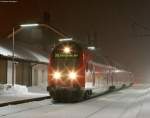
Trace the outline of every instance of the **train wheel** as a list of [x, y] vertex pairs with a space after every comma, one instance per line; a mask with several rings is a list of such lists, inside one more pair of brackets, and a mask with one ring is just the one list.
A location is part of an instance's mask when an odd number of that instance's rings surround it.
[[89, 90], [89, 94], [92, 95], [92, 90]]
[[114, 85], [109, 87], [109, 91], [112, 91], [116, 89], [116, 87]]
[[87, 90], [84, 94], [84, 99], [87, 99], [88, 97], [88, 92]]
[[92, 94], [92, 90], [86, 90], [84, 94], [84, 99], [88, 99]]
[[126, 86], [126, 84], [123, 84], [122, 87], [125, 88]]

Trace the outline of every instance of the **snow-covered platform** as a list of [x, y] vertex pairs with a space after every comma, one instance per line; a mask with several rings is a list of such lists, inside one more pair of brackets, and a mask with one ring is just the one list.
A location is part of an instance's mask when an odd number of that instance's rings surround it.
[[22, 104], [5, 106], [6, 107], [0, 107], [0, 117], [5, 118], [150, 118], [150, 85], [143, 84], [140, 85], [132, 85], [134, 86], [127, 88], [129, 89], [125, 89], [108, 94], [88, 100], [76, 103], [55, 103], [50, 99], [39, 101], [30, 102]]
[[4, 106], [12, 104], [16, 104], [28, 102], [36, 100], [44, 99], [49, 98], [49, 94], [46, 91], [46, 89], [39, 87], [29, 87], [27, 88], [26, 86], [18, 85], [10, 86], [12, 85], [8, 85], [2, 84], [4, 85], [0, 85], [0, 106]]

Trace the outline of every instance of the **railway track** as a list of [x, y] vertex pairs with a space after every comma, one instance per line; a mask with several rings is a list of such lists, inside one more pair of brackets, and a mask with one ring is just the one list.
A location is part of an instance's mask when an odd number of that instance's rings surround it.
[[[20, 106], [25, 104], [30, 106], [28, 107], [21, 107], [23, 108], [19, 107], [18, 108], [22, 108], [20, 109], [16, 109], [15, 111], [11, 112], [7, 111], [9, 112], [3, 114], [2, 112], [2, 115], [0, 111], [0, 117], [2, 117], [15, 114], [28, 111], [33, 110], [39, 109], [45, 107], [45, 106], [49, 106], [53, 105], [52, 99], [48, 99], [48, 100], [39, 101], [35, 101], [31, 103], [32, 102], [28, 103], [20, 104], [19, 105]], [[13, 109], [17, 108], [17, 107], [16, 108], [17, 104], [12, 104], [14, 105], [5, 106], [9, 109], [12, 109], [15, 108]], [[5, 107], [1, 107], [1, 109], [3, 108]]]
[[[35, 110], [35, 111], [39, 109], [41, 109], [45, 107], [51, 107], [52, 105], [56, 105], [61, 104], [59, 105], [64, 105], [67, 103], [56, 103], [52, 101], [54, 100], [50, 99], [45, 99], [47, 100], [37, 101], [28, 102], [23, 104], [18, 103], [20, 104], [16, 103], [18, 104], [11, 104], [8, 106], [4, 106], [6, 107], [4, 108], [13, 109], [17, 110], [11, 111], [10, 113], [8, 109], [8, 112], [4, 113], [1, 113], [1, 109], [3, 109], [4, 107], [1, 107], [0, 112], [0, 117], [5, 117], [10, 116], [15, 114], [19, 114], [25, 112], [32, 111], [30, 110]], [[93, 97], [88, 99], [81, 102], [78, 102], [74, 104], [73, 102], [73, 104], [69, 104], [69, 107], [80, 104], [81, 103], [85, 104], [86, 103], [87, 105], [87, 102], [94, 102], [91, 100], [95, 98], [99, 96], [95, 96]], [[100, 97], [102, 98], [100, 99], [108, 99], [115, 96], [116, 95], [114, 95], [110, 93], [108, 96], [108, 94]], [[24, 106], [29, 106], [27, 107], [20, 107], [25, 105], [24, 104], [27, 104]], [[17, 106], [21, 106], [19, 107], [18, 107], [19, 109], [16, 109], [17, 108]], [[117, 98], [120, 99], [121, 97]], [[123, 97], [125, 96], [121, 96]], [[67, 105], [68, 107], [68, 104]]]
[[6, 107], [5, 112], [3, 112], [4, 110], [2, 106], [0, 109], [0, 117], [5, 118], [17, 118], [15, 117], [21, 118], [25, 118], [24, 115], [25, 113], [29, 118], [33, 117], [44, 118], [50, 117], [55, 118], [61, 117], [59, 118], [71, 118], [69, 117], [76, 118], [76, 117], [83, 118], [94, 118], [98, 116], [102, 118], [104, 117], [119, 118], [128, 118], [128, 117], [124, 117], [128, 114], [126, 113], [131, 113], [134, 109], [134, 113], [135, 117], [129, 117], [131, 118], [137, 118], [141, 112], [143, 110], [141, 110], [143, 106], [143, 100], [147, 98], [147, 95], [149, 95], [150, 91], [149, 89], [143, 89], [142, 92], [138, 93], [138, 89], [137, 92], [132, 91], [132, 87], [131, 89], [121, 90], [123, 91], [118, 91], [108, 94], [106, 94], [100, 97], [97, 97], [80, 102], [74, 103], [54, 103], [52, 99], [48, 99], [40, 101], [36, 101], [22, 104], [15, 105], [11, 105], [4, 107], [5, 109]]
[[[122, 105], [122, 107], [123, 107], [125, 108], [121, 110], [123, 111], [119, 114], [117, 114], [115, 118], [127, 118], [129, 117], [125, 117], [125, 115], [127, 112], [131, 112], [130, 109], [133, 108], [138, 105], [139, 106], [137, 111], [136, 112], [135, 118], [138, 118], [142, 108], [143, 104], [143, 102], [146, 96], [150, 93], [150, 89], [147, 90], [147, 91], [142, 94], [138, 95], [134, 95], [130, 97], [133, 99], [129, 101], [129, 99], [130, 99], [128, 94], [121, 96], [115, 100], [117, 101], [118, 99], [120, 103], [126, 102], [127, 103], [123, 105], [125, 106]], [[108, 110], [111, 106], [112, 107], [116, 105], [116, 102], [111, 102], [113, 103], [108, 103], [105, 105], [101, 107], [94, 112], [90, 114], [86, 117], [84, 118], [89, 118], [94, 116], [92, 115], [96, 115], [96, 114], [101, 112], [102, 115], [104, 111], [104, 110]]]

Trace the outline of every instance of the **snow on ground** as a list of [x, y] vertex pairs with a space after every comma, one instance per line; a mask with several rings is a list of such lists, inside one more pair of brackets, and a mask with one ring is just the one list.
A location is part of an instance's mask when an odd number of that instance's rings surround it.
[[[14, 101], [28, 99], [40, 97], [48, 96], [48, 92], [47, 94], [46, 90], [40, 89], [40, 87], [30, 87], [30, 89], [25, 86], [21, 85], [17, 85], [17, 84], [13, 86], [8, 84], [0, 84], [0, 103], [2, 103]], [[37, 91], [36, 89], [37, 89], [38, 89]], [[35, 93], [35, 89], [36, 91]]]
[[8, 84], [1, 84], [0, 87], [0, 95], [11, 95], [9, 94], [14, 95], [18, 95], [22, 94], [20, 95], [24, 94], [28, 94], [28, 90], [26, 86], [21, 85], [17, 85], [17, 84], [13, 86]]
[[44, 93], [42, 94], [48, 93], [47, 90], [47, 86], [30, 86], [32, 87], [28, 87], [28, 91], [32, 93], [42, 93], [40, 94]]
[[0, 117], [7, 118], [27, 118], [25, 117], [32, 118], [34, 117], [39, 118], [89, 118], [149, 118], [150, 114], [150, 109], [149, 111], [150, 105], [150, 86], [148, 85], [137, 85], [139, 86], [134, 86], [128, 89], [123, 90], [109, 94], [92, 99], [82, 102], [76, 103], [70, 104], [72, 103], [66, 104], [68, 103], [62, 104], [64, 103], [54, 103], [50, 100], [39, 101], [35, 102], [27, 103], [18, 105], [14, 105], [0, 108]]

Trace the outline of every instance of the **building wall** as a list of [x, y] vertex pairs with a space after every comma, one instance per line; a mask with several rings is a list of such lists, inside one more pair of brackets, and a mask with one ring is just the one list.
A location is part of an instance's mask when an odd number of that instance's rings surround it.
[[0, 84], [4, 84], [7, 83], [7, 61], [3, 59], [0, 59]]
[[32, 85], [35, 86], [47, 87], [47, 82], [48, 74], [47, 70], [48, 72], [48, 66], [43, 64], [37, 64], [33, 66], [32, 69]]
[[15, 64], [16, 70], [16, 84], [24, 85], [31, 86], [32, 84], [32, 67], [30, 63], [26, 63], [24, 62], [22, 63], [17, 63]]
[[12, 84], [12, 61], [8, 61], [7, 64], [7, 84]]
[[[16, 64], [15, 62], [14, 72], [14, 76], [15, 82], [16, 84], [25, 85], [29, 86], [32, 85], [32, 69], [30, 63], [21, 63], [17, 62]], [[7, 61], [7, 71], [6, 69], [7, 77], [7, 84], [12, 84], [12, 61]]]
[[[48, 66], [44, 64], [35, 64], [27, 63], [23, 62], [25, 63], [19, 63], [19, 62], [15, 64], [15, 68], [14, 71], [15, 75], [13, 76], [15, 76], [15, 80], [16, 84], [24, 85], [29, 86], [36, 86], [47, 87], [48, 71], [47, 73], [48, 69]], [[6, 79], [8, 84], [12, 84], [12, 61], [7, 61], [7, 67], [5, 71], [6, 71]], [[3, 75], [1, 74], [0, 74], [1, 77]], [[1, 68], [0, 70], [2, 70]]]

